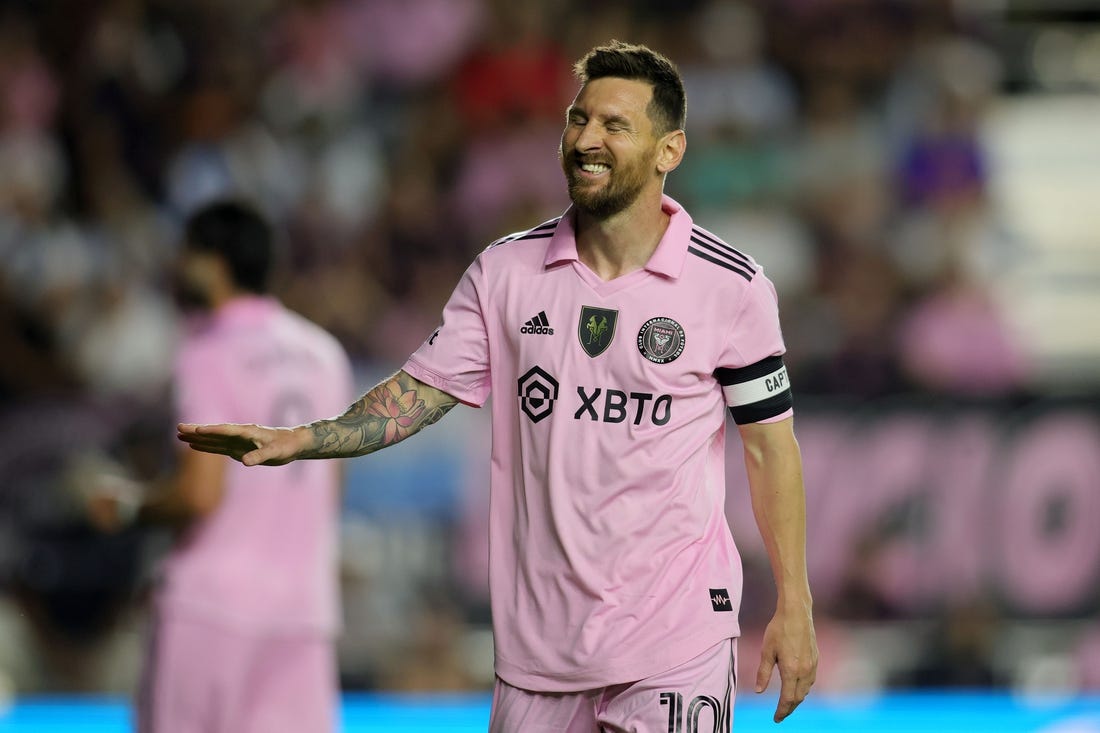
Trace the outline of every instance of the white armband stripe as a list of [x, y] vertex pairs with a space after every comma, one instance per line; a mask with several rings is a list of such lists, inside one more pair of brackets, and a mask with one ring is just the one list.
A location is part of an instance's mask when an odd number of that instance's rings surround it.
[[749, 381], [736, 384], [727, 385], [722, 387], [727, 406], [736, 407], [754, 404], [789, 391], [790, 385], [785, 365], [776, 370], [771, 373]]

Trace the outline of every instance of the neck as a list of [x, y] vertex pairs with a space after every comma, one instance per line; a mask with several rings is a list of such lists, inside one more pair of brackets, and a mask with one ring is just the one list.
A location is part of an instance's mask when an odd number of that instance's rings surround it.
[[241, 298], [256, 295], [248, 291], [232, 289], [219, 289], [211, 294], [210, 301], [211, 311], [216, 312], [220, 310], [230, 303]]
[[581, 261], [603, 280], [611, 280], [644, 267], [659, 244], [671, 218], [661, 207], [661, 190], [651, 192], [644, 192], [626, 209], [606, 219], [598, 219], [578, 210], [574, 221], [578, 255]]

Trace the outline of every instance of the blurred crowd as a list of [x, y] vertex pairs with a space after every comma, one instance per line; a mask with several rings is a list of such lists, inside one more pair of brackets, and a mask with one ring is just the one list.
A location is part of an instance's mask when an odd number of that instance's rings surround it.
[[[74, 647], [48, 641], [60, 635], [90, 645], [128, 609], [151, 572], [142, 559], [156, 556], [144, 534], [92, 539], [53, 490], [74, 452], [103, 450], [124, 458], [138, 475], [154, 476], [171, 457], [170, 378], [178, 315], [173, 303], [173, 268], [182, 218], [197, 205], [225, 193], [250, 197], [277, 223], [283, 252], [277, 292], [284, 302], [336, 334], [352, 355], [364, 385], [400, 363], [434, 329], [442, 305], [468, 262], [492, 239], [558, 215], [568, 203], [556, 155], [565, 108], [576, 89], [570, 65], [591, 46], [616, 38], [649, 44], [678, 62], [687, 86], [689, 151], [667, 188], [703, 225], [760, 260], [780, 292], [789, 366], [800, 393], [871, 398], [911, 391], [984, 397], [1016, 394], [1030, 387], [1029, 359], [997, 306], [993, 284], [1019, 248], [989, 199], [991, 170], [981, 133], [984, 113], [1005, 90], [1003, 62], [984, 32], [946, 0], [650, 0], [627, 2], [472, 0], [10, 0], [0, 5], [0, 350], [0, 582], [39, 654], [57, 654], [41, 687], [93, 688], [111, 683], [62, 675]], [[436, 689], [482, 684], [459, 660], [486, 656], [484, 636], [469, 635], [454, 649], [456, 626], [485, 624], [483, 598], [448, 592], [454, 573], [440, 568], [437, 586], [409, 585], [407, 595], [438, 600], [410, 625], [401, 602], [348, 593], [349, 636], [347, 684]], [[450, 475], [442, 437], [434, 480], [455, 483], [425, 533], [402, 544], [362, 526], [348, 528], [348, 547], [435, 557], [455, 534], [478, 530], [448, 521], [448, 508], [480, 506], [460, 490], [478, 479]], [[359, 638], [353, 620], [373, 615], [402, 621], [408, 643], [389, 665], [369, 661], [382, 644]], [[364, 572], [393, 595], [397, 582], [347, 560], [349, 591]], [[356, 476], [387, 470], [381, 462], [353, 470], [349, 504], [357, 502]]]
[[590, 46], [615, 37], [647, 42], [679, 62], [688, 88], [690, 153], [667, 187], [702, 223], [761, 260], [782, 293], [790, 364], [802, 391], [877, 395], [910, 388], [996, 395], [1026, 386], [1029, 366], [985, 288], [1014, 250], [986, 195], [990, 170], [980, 135], [983, 112], [1001, 88], [1001, 64], [977, 28], [964, 27], [948, 2], [690, 2], [596, 3], [483, 0], [247, 0], [235, 3], [116, 0], [5, 3], [0, 30], [0, 313], [7, 351], [0, 391], [14, 397], [65, 388], [141, 398], [158, 392], [166, 381], [172, 336], [171, 271], [180, 218], [200, 202], [230, 192], [258, 201], [285, 234], [285, 265], [279, 291], [287, 303], [337, 334], [358, 360], [397, 363], [429, 332], [457, 276], [486, 242], [559, 213], [567, 203], [555, 154], [564, 107], [575, 90], [570, 64]]

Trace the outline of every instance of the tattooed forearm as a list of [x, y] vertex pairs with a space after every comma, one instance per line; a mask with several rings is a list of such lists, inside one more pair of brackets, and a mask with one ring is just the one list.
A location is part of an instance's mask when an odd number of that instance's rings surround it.
[[340, 417], [317, 421], [307, 426], [313, 440], [313, 446], [302, 454], [300, 458], [319, 458], [348, 457], [365, 455], [400, 441], [442, 418], [458, 402], [453, 397], [419, 381], [402, 370], [398, 373], [371, 389]]

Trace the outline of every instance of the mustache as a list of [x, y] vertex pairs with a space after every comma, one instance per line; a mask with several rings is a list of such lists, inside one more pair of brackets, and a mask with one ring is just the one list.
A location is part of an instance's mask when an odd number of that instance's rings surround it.
[[559, 157], [568, 162], [580, 165], [585, 164], [601, 164], [613, 167], [611, 161], [603, 156], [586, 155], [575, 150], [575, 148], [567, 151], [559, 151]]

